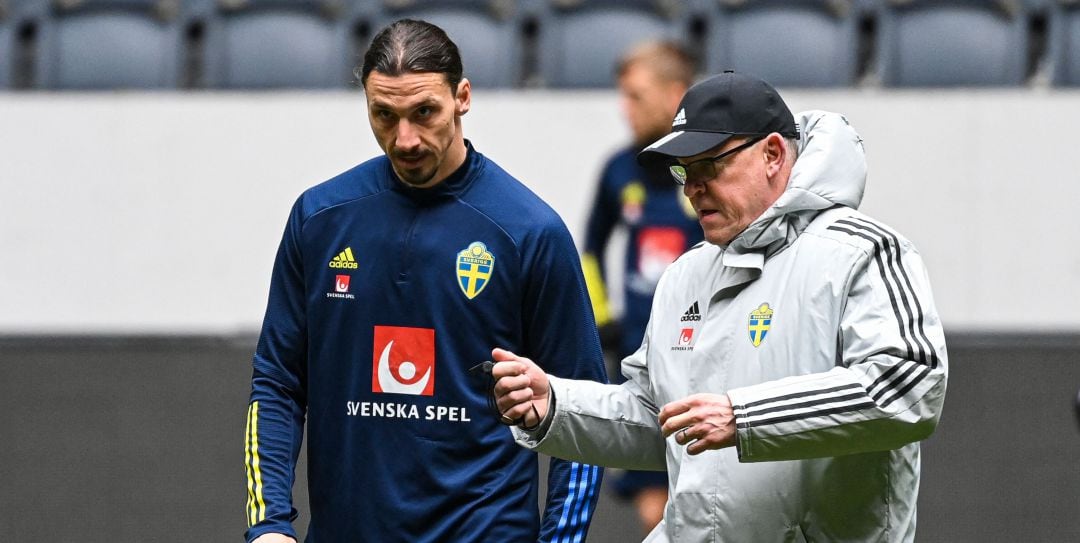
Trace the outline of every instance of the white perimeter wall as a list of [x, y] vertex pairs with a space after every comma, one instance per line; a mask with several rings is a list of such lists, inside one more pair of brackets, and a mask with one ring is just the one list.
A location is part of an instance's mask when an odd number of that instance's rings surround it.
[[[369, 130], [361, 94], [335, 93], [146, 94], [0, 94], [0, 333], [239, 333], [256, 331], [261, 321], [273, 258], [290, 206], [301, 191], [379, 152]], [[823, 109], [844, 112], [866, 141], [871, 179], [862, 209], [902, 231], [920, 247], [929, 268], [940, 313], [950, 330], [1080, 330], [1080, 145], [1080, 92], [1022, 91], [785, 92], [792, 110]], [[560, 212], [575, 235], [580, 237], [602, 159], [628, 137], [613, 93], [475, 92], [473, 110], [464, 118], [466, 134], [485, 153], [523, 180]]]

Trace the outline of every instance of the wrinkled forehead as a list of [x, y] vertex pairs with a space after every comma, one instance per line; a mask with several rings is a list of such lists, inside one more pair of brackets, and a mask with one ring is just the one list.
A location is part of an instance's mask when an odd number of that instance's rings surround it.
[[436, 72], [427, 72], [407, 73], [399, 75], [387, 75], [377, 71], [372, 71], [367, 79], [365, 87], [365, 93], [369, 105], [400, 106], [427, 102], [453, 99], [453, 95], [445, 74]]

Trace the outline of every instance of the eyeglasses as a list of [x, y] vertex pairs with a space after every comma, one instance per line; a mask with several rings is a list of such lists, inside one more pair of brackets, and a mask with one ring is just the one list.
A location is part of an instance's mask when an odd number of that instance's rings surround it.
[[695, 183], [699, 182], [703, 183], [715, 178], [719, 171], [716, 164], [720, 161], [737, 153], [751, 146], [764, 139], [767, 135], [759, 135], [733, 148], [714, 157], [701, 159], [685, 165], [676, 163], [669, 166], [670, 172], [678, 185], [684, 185], [688, 182]]

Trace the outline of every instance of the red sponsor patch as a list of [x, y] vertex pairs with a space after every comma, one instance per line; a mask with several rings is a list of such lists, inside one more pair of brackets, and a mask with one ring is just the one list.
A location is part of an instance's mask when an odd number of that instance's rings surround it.
[[682, 328], [680, 336], [678, 342], [678, 346], [690, 346], [693, 342], [694, 328]]
[[429, 396], [433, 395], [435, 375], [435, 330], [428, 328], [381, 326], [376, 325], [374, 329], [373, 369], [372, 390], [377, 393], [392, 393]]
[[350, 279], [350, 275], [336, 275], [335, 287], [335, 291], [341, 293], [347, 293], [349, 289]]

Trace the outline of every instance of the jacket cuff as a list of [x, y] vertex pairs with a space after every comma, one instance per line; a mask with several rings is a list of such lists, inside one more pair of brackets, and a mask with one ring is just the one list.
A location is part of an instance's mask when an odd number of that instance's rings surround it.
[[539, 426], [531, 430], [526, 430], [517, 425], [510, 427], [516, 441], [523, 446], [532, 449], [539, 445], [547, 434], [555, 417], [556, 409], [556, 401], [555, 388], [551, 382], [552, 377], [549, 375], [549, 389], [547, 411]]
[[736, 429], [736, 448], [740, 462], [747, 462], [752, 461], [753, 453], [753, 435], [749, 424], [744, 425], [740, 423], [740, 414], [746, 401], [741, 389], [735, 389], [727, 391], [728, 398], [731, 403], [734, 412]]

